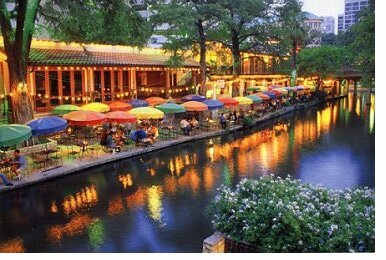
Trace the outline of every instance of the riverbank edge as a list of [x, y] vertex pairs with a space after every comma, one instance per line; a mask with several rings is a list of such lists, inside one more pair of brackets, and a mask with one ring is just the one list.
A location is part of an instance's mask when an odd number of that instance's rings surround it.
[[[73, 174], [109, 163], [147, 154], [156, 151], [186, 143], [215, 137], [241, 130], [244, 130], [243, 126], [238, 125], [226, 130], [221, 130], [213, 132], [203, 133], [191, 136], [180, 136], [176, 139], [170, 140], [164, 140], [157, 142], [154, 146], [144, 147], [136, 147], [132, 148], [128, 151], [114, 154], [104, 154], [100, 157], [94, 158], [93, 160], [83, 161], [81, 159], [70, 165], [64, 165], [58, 168], [34, 174], [31, 176], [26, 177], [19, 181], [13, 181], [14, 186], [10, 186], [0, 185], [0, 194], [3, 193], [16, 190], [25, 187]], [[299, 104], [289, 107], [285, 107], [278, 111], [266, 115], [254, 120], [250, 128], [251, 128], [266, 122], [274, 118], [300, 110], [305, 109], [337, 99], [343, 98], [347, 96], [340, 96], [338, 97], [330, 98], [325, 101], [315, 101], [305, 104]]]

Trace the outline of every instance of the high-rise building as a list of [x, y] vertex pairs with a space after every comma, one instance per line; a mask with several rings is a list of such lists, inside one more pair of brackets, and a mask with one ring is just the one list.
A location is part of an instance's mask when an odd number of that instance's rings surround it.
[[358, 21], [358, 13], [369, 5], [369, 1], [367, 0], [345, 0], [345, 4], [344, 23], [343, 30], [347, 30], [348, 29], [354, 24]]
[[323, 19], [322, 25], [323, 31], [325, 34], [335, 33], [335, 18], [331, 16], [324, 16], [320, 17]]
[[337, 29], [339, 34], [340, 31], [344, 31], [344, 14], [338, 14], [338, 27]]

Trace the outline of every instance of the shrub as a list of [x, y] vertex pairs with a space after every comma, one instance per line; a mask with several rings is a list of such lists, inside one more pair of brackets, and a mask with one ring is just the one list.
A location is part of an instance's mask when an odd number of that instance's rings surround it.
[[215, 229], [222, 232], [232, 239], [255, 247], [262, 252], [375, 252], [375, 221], [374, 190], [365, 187], [352, 190], [335, 191], [320, 187], [315, 187], [287, 177], [286, 179], [276, 178], [272, 176], [262, 177], [258, 180], [251, 180], [243, 179], [234, 190], [222, 185], [214, 201], [209, 207], [209, 212], [213, 218], [212, 222]]
[[243, 125], [243, 128], [249, 128], [253, 126], [254, 125], [253, 118], [248, 116], [243, 118], [243, 123], [242, 121]]

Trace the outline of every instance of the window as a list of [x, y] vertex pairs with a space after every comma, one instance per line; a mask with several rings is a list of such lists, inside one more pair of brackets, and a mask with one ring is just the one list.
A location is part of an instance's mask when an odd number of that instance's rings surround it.
[[59, 105], [59, 101], [58, 96], [59, 96], [58, 87], [58, 72], [56, 71], [49, 71], [49, 80], [50, 98], [49, 98], [51, 105], [55, 105], [53, 106]]

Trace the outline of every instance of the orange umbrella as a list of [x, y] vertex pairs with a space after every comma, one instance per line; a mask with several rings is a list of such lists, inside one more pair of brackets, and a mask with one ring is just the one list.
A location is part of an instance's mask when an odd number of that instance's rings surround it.
[[115, 102], [114, 102], [110, 104], [109, 103], [110, 111], [127, 111], [131, 109], [131, 105], [127, 103], [121, 101], [117, 101]]
[[108, 122], [124, 123], [127, 122], [136, 122], [136, 117], [123, 111], [114, 111], [105, 114]]
[[195, 101], [189, 101], [182, 104], [182, 106], [184, 106], [186, 110], [190, 112], [195, 111], [204, 111], [208, 110], [208, 106], [205, 104], [201, 102]]
[[64, 115], [63, 118], [67, 120], [70, 125], [83, 126], [95, 125], [100, 124], [106, 121], [106, 116], [102, 113], [91, 111], [85, 111], [82, 110], [78, 111], [74, 111]]
[[144, 100], [149, 103], [152, 106], [159, 105], [165, 103], [167, 100], [164, 99], [159, 97], [150, 97]]
[[232, 98], [222, 97], [223, 98], [218, 98], [219, 101], [223, 103], [225, 107], [237, 106], [239, 103], [238, 101]]
[[256, 95], [265, 101], [270, 100], [270, 97], [267, 95], [263, 93], [259, 92], [256, 94]]

